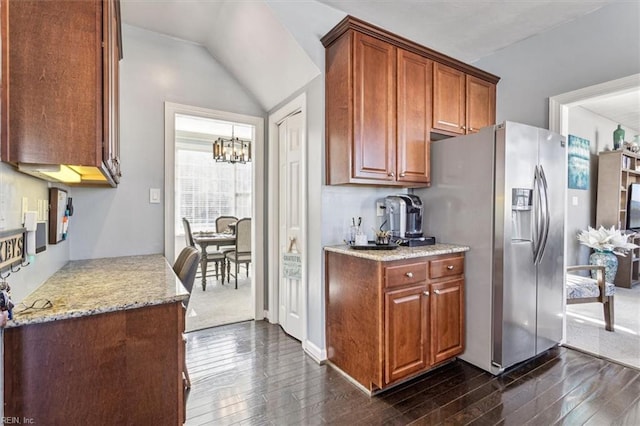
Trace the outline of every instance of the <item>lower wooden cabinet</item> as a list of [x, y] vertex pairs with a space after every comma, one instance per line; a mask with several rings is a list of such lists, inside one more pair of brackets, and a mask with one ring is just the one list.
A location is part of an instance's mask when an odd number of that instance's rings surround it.
[[184, 348], [182, 337], [184, 330], [184, 309], [180, 301], [169, 303], [9, 328], [4, 331], [4, 418], [28, 419], [32, 424], [51, 425], [179, 425], [184, 423], [184, 390], [183, 386]]
[[396, 261], [380, 261], [351, 256], [343, 253], [326, 252], [326, 336], [329, 361], [372, 393], [426, 371], [462, 353], [464, 349], [464, 256], [460, 253], [449, 255], [430, 256]]

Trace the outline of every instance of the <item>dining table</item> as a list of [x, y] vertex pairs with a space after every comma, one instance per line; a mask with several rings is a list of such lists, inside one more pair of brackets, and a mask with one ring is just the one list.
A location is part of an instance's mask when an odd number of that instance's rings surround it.
[[[194, 242], [201, 247], [201, 260], [202, 286], [203, 290], [206, 290], [206, 286], [207, 266], [209, 261], [208, 257], [207, 248], [210, 246], [222, 247], [221, 246], [235, 246], [236, 236], [232, 233], [199, 232], [195, 232], [193, 235]], [[224, 282], [224, 262], [222, 262], [222, 276]]]

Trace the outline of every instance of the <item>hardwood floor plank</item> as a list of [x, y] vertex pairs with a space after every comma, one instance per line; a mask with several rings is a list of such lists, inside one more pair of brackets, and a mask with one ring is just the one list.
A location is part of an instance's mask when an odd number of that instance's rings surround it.
[[621, 387], [638, 378], [640, 372], [632, 368], [623, 368], [623, 370], [618, 374], [614, 380], [610, 380], [604, 383], [600, 383], [593, 387], [593, 391], [582, 401], [562, 418], [558, 423], [566, 425], [583, 424], [606, 404]]
[[[476, 426], [494, 425], [524, 405], [535, 399], [541, 390], [545, 390], [559, 383], [567, 377], [596, 362], [595, 358], [573, 351], [565, 351], [560, 357], [554, 358], [510, 383], [502, 390], [488, 396], [485, 400], [479, 401], [481, 415], [473, 419], [470, 424]], [[523, 372], [528, 370], [523, 367]]]
[[370, 398], [329, 365], [319, 365], [303, 352], [300, 342], [284, 334], [279, 326], [262, 321], [252, 321], [187, 333], [187, 361], [192, 383], [187, 402], [187, 425], [347, 425], [464, 424], [483, 425], [506, 424], [588, 424], [594, 426], [606, 424], [640, 424], [640, 372], [566, 348], [555, 348], [497, 377], [460, 360], [454, 361]]
[[618, 392], [614, 394], [610, 400], [596, 413], [589, 419], [585, 422], [585, 426], [597, 426], [605, 424], [612, 424], [616, 418], [627, 412], [634, 404], [640, 402], [640, 376], [635, 379], [626, 386], [621, 387]]

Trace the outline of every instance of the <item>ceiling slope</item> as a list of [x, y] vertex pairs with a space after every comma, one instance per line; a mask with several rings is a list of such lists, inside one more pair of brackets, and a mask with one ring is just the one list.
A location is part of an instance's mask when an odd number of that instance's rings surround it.
[[160, 33], [201, 44], [250, 92], [254, 95], [265, 111], [268, 111], [319, 75], [320, 71], [287, 29], [279, 21], [264, 1], [217, 1], [155, 0], [122, 0], [122, 16], [125, 23]]

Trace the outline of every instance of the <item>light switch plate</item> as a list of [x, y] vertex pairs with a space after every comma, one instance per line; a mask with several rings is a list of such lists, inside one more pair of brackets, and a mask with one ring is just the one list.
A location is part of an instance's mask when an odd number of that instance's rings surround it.
[[158, 188], [150, 188], [149, 197], [150, 197], [149, 200], [150, 203], [155, 204], [160, 203], [160, 189]]
[[578, 197], [576, 196], [572, 196], [572, 206], [578, 206]]

